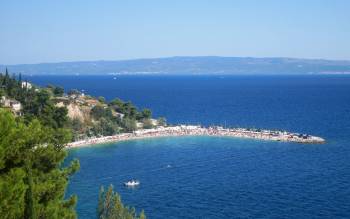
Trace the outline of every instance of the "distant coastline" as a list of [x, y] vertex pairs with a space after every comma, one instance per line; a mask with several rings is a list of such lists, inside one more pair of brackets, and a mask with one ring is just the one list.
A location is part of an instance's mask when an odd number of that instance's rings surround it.
[[185, 136], [214, 136], [221, 137], [225, 136], [228, 137], [243, 138], [263, 140], [274, 141], [290, 142], [310, 144], [316, 144], [325, 143], [325, 139], [315, 136], [304, 134], [295, 133], [283, 131], [278, 131], [254, 129], [234, 128], [232, 129], [220, 127], [206, 127], [186, 125], [177, 125], [179, 126], [159, 127], [151, 129], [144, 129], [136, 131], [132, 133], [126, 133], [118, 134], [111, 136], [96, 137], [69, 143], [65, 146], [68, 148], [75, 148], [88, 146], [108, 143], [125, 141], [129, 140], [144, 139], [149, 138]]
[[321, 74], [341, 74], [350, 72], [350, 60], [333, 60], [292, 58], [278, 57], [261, 58], [251, 57], [231, 57], [209, 56], [179, 56], [177, 57], [151, 58], [143, 59], [121, 60], [80, 61], [49, 63], [27, 64], [5, 65], [0, 64], [0, 71], [5, 69], [6, 67], [15, 73], [24, 73], [30, 75], [50, 75], [54, 74], [67, 75], [155, 75], [248, 75], [298, 75]]

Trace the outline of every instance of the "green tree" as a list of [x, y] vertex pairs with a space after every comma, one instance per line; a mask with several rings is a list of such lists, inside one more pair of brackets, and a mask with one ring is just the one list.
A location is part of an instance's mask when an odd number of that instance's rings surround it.
[[157, 120], [157, 125], [162, 126], [166, 126], [166, 119], [163, 117], [159, 117]]
[[143, 122], [143, 128], [146, 129], [150, 129], [154, 127], [153, 122], [149, 119], [144, 119]]
[[71, 89], [68, 93], [68, 95], [79, 95], [82, 93], [76, 89]]
[[22, 85], [22, 74], [20, 73], [18, 77], [18, 82], [21, 87]]
[[141, 113], [142, 119], [150, 119], [152, 117], [152, 113], [151, 110], [146, 108], [147, 109], [143, 109], [143, 111]]
[[73, 118], [75, 119], [70, 120], [70, 126], [72, 130], [73, 134], [73, 138], [74, 140], [78, 140], [81, 138], [79, 137], [84, 137], [84, 135], [86, 131], [86, 127], [83, 122], [79, 119], [77, 118]]
[[125, 131], [130, 132], [135, 131], [137, 129], [136, 122], [134, 119], [126, 118], [125, 117], [122, 121], [123, 125], [123, 129], [124, 127]]
[[139, 219], [146, 219], [146, 216], [143, 209], [140, 214]]
[[110, 108], [106, 108], [100, 105], [98, 105], [94, 106], [91, 110], [91, 114], [94, 119], [98, 119], [96, 120], [103, 118], [101, 117], [109, 118], [113, 118], [112, 113]]
[[68, 113], [68, 109], [65, 107], [54, 107], [54, 111], [52, 116], [54, 121], [56, 122], [56, 126], [52, 126], [55, 128], [62, 128], [66, 126], [69, 120], [67, 115]]
[[99, 96], [98, 99], [99, 102], [101, 103], [105, 103], [106, 101], [104, 97], [103, 96]]
[[102, 135], [103, 136], [107, 136], [115, 134], [117, 131], [118, 126], [112, 122], [112, 121], [105, 118], [101, 118], [98, 122], [95, 122], [95, 123], [92, 130], [94, 134], [94, 135], [98, 136]]
[[36, 95], [35, 97], [34, 104], [32, 109], [35, 115], [40, 115], [43, 111], [46, 106], [51, 105], [52, 105], [50, 99], [50, 94], [47, 90], [41, 89]]
[[38, 120], [32, 120], [27, 126], [19, 117], [16, 121], [14, 117], [8, 110], [0, 109], [0, 198], [0, 218], [76, 218], [75, 206], [76, 200], [75, 195], [65, 200], [64, 195], [69, 178], [79, 167], [78, 161], [73, 161], [69, 166], [62, 168], [62, 163], [67, 153], [64, 149], [64, 144], [70, 140], [69, 131], [62, 129], [53, 129], [49, 127], [43, 127]]
[[121, 113], [122, 113], [126, 116], [125, 117], [132, 119], [135, 119], [138, 113], [137, 108], [130, 102], [126, 102], [128, 103], [124, 103]]
[[114, 99], [109, 103], [109, 106], [112, 106], [116, 111], [121, 113], [124, 105], [124, 102], [118, 98]]
[[54, 95], [58, 97], [61, 96], [63, 96], [64, 92], [64, 88], [57, 86], [55, 88], [54, 86], [53, 93]]
[[146, 217], [143, 210], [138, 217], [135, 210], [134, 208], [130, 208], [126, 206], [122, 203], [120, 195], [116, 192], [113, 191], [113, 187], [111, 184], [106, 192], [103, 187], [101, 187], [99, 195], [99, 200], [97, 210], [97, 218], [100, 219], [146, 219]]
[[5, 95], [5, 91], [0, 87], [0, 98]]

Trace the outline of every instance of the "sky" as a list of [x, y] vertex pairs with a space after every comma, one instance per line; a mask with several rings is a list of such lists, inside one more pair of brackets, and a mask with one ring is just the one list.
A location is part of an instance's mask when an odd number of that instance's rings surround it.
[[217, 56], [284, 57], [333, 59], [350, 60], [350, 1], [346, 0], [209, 0], [112, 0], [108, 1], [76, 0], [72, 1], [64, 0], [51, 1], [28, 0], [24, 1], [14, 0], [0, 0], [0, 64], [16, 64], [73, 61], [104, 60], [116, 60], [178, 56]]

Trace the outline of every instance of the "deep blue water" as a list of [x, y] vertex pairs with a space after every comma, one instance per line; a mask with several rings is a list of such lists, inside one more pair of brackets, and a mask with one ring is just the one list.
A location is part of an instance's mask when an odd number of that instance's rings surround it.
[[[80, 218], [95, 218], [95, 212], [99, 186], [113, 184], [126, 204], [134, 206], [138, 209], [144, 209], [149, 218], [350, 218], [350, 76], [162, 76], [123, 76], [113, 80], [113, 76], [36, 76], [27, 78], [41, 86], [49, 83], [61, 85], [68, 89], [77, 88], [95, 96], [104, 96], [109, 100], [115, 97], [130, 100], [138, 106], [151, 108], [155, 116], [164, 116], [172, 123], [192, 123], [265, 128], [274, 128], [307, 133], [324, 137], [328, 143], [321, 145], [310, 145], [224, 138], [198, 137], [166, 138], [134, 141], [70, 150], [67, 162], [73, 158], [79, 158], [82, 168], [71, 180], [67, 194], [78, 194], [79, 200], [77, 208]], [[136, 189], [126, 189], [120, 184], [131, 177], [141, 180], [141, 186]]]

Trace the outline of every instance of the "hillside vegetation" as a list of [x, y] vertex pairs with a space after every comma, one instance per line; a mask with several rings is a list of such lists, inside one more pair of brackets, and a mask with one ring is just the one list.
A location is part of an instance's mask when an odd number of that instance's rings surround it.
[[[6, 69], [5, 74], [0, 74], [0, 94], [2, 107], [9, 108], [17, 115], [22, 117], [27, 124], [35, 117], [44, 125], [54, 128], [66, 128], [72, 131], [72, 140], [77, 140], [97, 136], [106, 136], [126, 132], [131, 132], [140, 129], [146, 129], [155, 127], [159, 125], [165, 125], [165, 118], [152, 119], [152, 112], [148, 109], [139, 110], [130, 102], [125, 102], [117, 98], [109, 102], [102, 97], [96, 98], [85, 94], [77, 90], [71, 90], [65, 93], [63, 88], [52, 85], [45, 87], [39, 87], [22, 80], [21, 75], [15, 76], [10, 76]], [[17, 103], [16, 108], [14, 103]]]
[[[157, 121], [151, 119], [151, 111], [147, 109], [139, 111], [133, 104], [116, 99], [108, 103], [101, 97], [97, 99], [83, 94], [75, 90], [65, 94], [63, 88], [50, 85], [44, 88], [33, 85], [26, 81], [22, 81], [21, 75], [15, 76], [10, 76], [6, 68], [5, 74], [0, 74], [0, 218], [8, 219], [17, 218], [35, 219], [44, 218], [59, 219], [63, 218], [72, 219], [78, 218], [75, 209], [77, 201], [77, 196], [65, 197], [66, 188], [70, 177], [79, 169], [79, 162], [75, 159], [69, 164], [63, 166], [63, 162], [67, 154], [65, 147], [67, 143], [78, 138], [84, 138], [90, 136], [110, 135], [120, 132], [130, 132], [138, 128], [150, 128], [160, 123], [164, 124], [164, 119]], [[122, 203], [119, 195], [110, 188], [107, 192], [101, 191], [97, 214], [98, 218], [111, 219], [123, 219], [128, 218], [133, 219], [146, 218], [143, 212], [137, 215], [135, 209], [126, 207]]]

